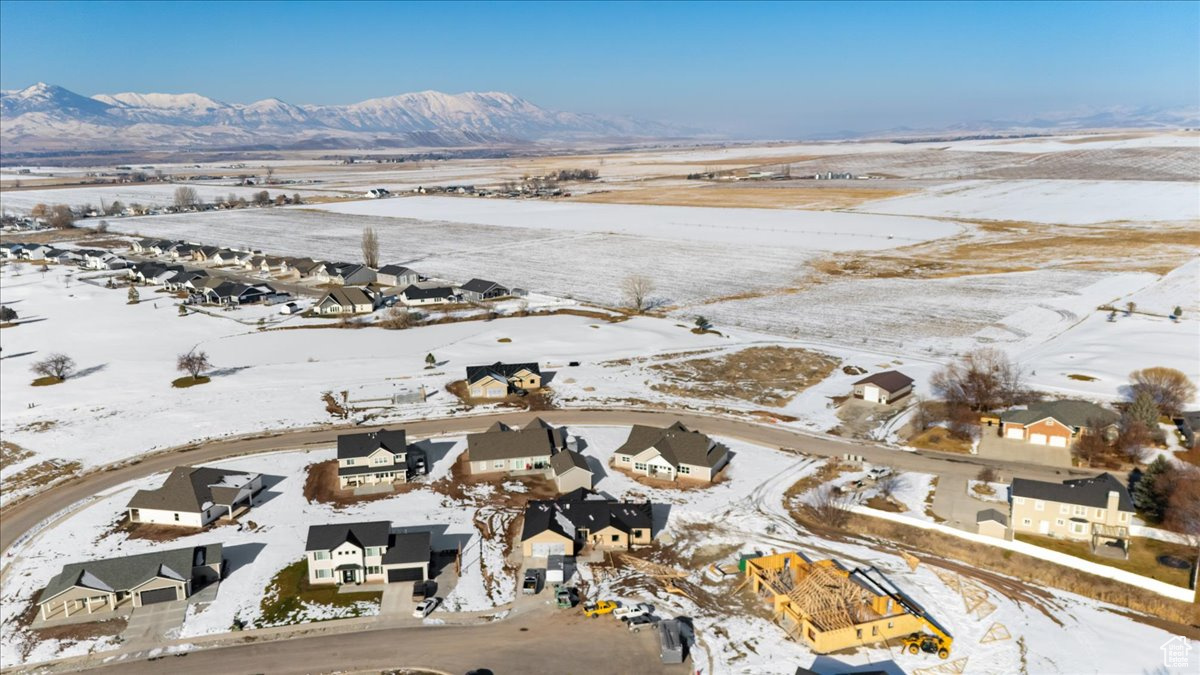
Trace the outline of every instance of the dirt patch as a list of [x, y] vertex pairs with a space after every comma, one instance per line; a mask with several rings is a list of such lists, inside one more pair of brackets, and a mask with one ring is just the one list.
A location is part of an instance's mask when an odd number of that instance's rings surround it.
[[33, 452], [9, 441], [0, 441], [0, 468], [4, 468], [33, 456]]
[[53, 459], [40, 462], [29, 466], [5, 480], [2, 485], [4, 491], [24, 491], [33, 488], [45, 487], [77, 475], [82, 467], [81, 462]]
[[570, 201], [601, 203], [741, 208], [757, 208], [825, 210], [851, 208], [867, 202], [901, 196], [914, 190], [855, 187], [799, 187], [765, 183], [734, 186], [699, 182], [689, 185], [662, 185], [633, 190], [596, 191], [570, 197]]
[[385, 499], [401, 494], [418, 490], [429, 484], [419, 482], [412, 482], [394, 485], [393, 491], [364, 495], [357, 495], [351, 490], [338, 489], [339, 482], [337, 474], [337, 459], [309, 464], [306, 468], [306, 476], [303, 492], [305, 499], [310, 503], [324, 503], [339, 509], [361, 503]]
[[827, 377], [838, 364], [837, 360], [825, 354], [804, 349], [771, 346], [767, 347], [752, 347], [724, 355], [651, 365], [650, 369], [662, 376], [665, 381], [651, 385], [652, 389], [665, 394], [709, 400], [732, 399], [748, 401], [759, 405], [782, 407], [799, 393]]
[[932, 427], [908, 439], [907, 444], [915, 448], [938, 451], [961, 453], [965, 454], [969, 453], [972, 446], [970, 441], [953, 437], [948, 430], [942, 427]]
[[872, 497], [865, 502], [866, 506], [882, 511], [897, 513], [903, 512], [904, 508], [898, 505], [894, 502], [882, 496], [876, 496]]
[[823, 485], [836, 480], [843, 474], [855, 470], [852, 466], [843, 464], [836, 460], [828, 460], [814, 473], [799, 480], [785, 491], [784, 503], [789, 504], [806, 493]]
[[30, 433], [39, 433], [47, 431], [57, 426], [57, 420], [42, 420], [40, 421], [32, 422], [17, 428], [16, 431]]
[[201, 376], [193, 378], [192, 376], [185, 376], [172, 381], [172, 387], [179, 388], [188, 388], [194, 386], [201, 385], [210, 382], [210, 378], [206, 376]]
[[553, 392], [548, 388], [544, 388], [530, 392], [523, 396], [511, 394], [503, 398], [490, 398], [482, 399], [471, 397], [465, 380], [458, 380], [448, 384], [445, 389], [457, 398], [469, 409], [478, 405], [498, 405], [517, 409], [534, 411], [555, 409]]
[[50, 627], [30, 630], [38, 641], [55, 640], [74, 642], [118, 635], [127, 628], [128, 622], [125, 617], [116, 617], [102, 621], [90, 622]]
[[[451, 467], [448, 478], [436, 481], [430, 485], [434, 491], [456, 500], [497, 507], [516, 507], [523, 508], [531, 500], [555, 499], [558, 495], [553, 480], [534, 475], [522, 476], [508, 476], [502, 473], [492, 473], [480, 475], [473, 475], [467, 472], [467, 464], [464, 452]], [[518, 492], [500, 487], [487, 496], [468, 495], [467, 487], [483, 484], [499, 485], [511, 482], [520, 483], [524, 488]]]
[[1081, 374], [1068, 374], [1067, 377], [1072, 380], [1090, 382], [1098, 380], [1097, 377]]
[[235, 525], [237, 521], [217, 520], [203, 528], [195, 528], [146, 523], [134, 523], [129, 521], [127, 517], [123, 516], [104, 536], [115, 533], [124, 533], [128, 539], [133, 539], [157, 542], [167, 542], [202, 532], [208, 532], [229, 525]]
[[38, 387], [55, 385], [63, 382], [64, 379], [52, 376], [45, 376], [34, 379], [31, 383], [31, 386]]

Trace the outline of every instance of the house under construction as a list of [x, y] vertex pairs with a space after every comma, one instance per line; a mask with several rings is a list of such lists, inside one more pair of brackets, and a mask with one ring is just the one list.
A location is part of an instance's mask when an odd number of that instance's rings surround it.
[[847, 570], [834, 560], [813, 561], [795, 551], [745, 559], [746, 582], [757, 596], [771, 605], [774, 619], [791, 639], [805, 641], [815, 652], [823, 654], [863, 645], [892, 641], [913, 652], [926, 651], [947, 658], [952, 638], [919, 605], [897, 588], [876, 568]]

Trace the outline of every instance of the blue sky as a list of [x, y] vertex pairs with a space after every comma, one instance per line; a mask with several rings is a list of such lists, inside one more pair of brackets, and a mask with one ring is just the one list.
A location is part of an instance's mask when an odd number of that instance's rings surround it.
[[196, 92], [233, 103], [276, 97], [295, 103], [345, 103], [409, 91], [506, 91], [554, 109], [638, 116], [703, 127], [741, 136], [784, 137], [831, 131], [940, 126], [966, 120], [1003, 119], [1091, 107], [1200, 106], [1200, 3], [663, 3], [222, 3], [26, 2], [0, 1], [0, 87], [13, 90], [43, 80], [87, 95], [125, 91]]

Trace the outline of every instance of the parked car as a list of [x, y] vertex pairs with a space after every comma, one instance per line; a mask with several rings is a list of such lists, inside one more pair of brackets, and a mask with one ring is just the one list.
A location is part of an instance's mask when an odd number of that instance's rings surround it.
[[649, 614], [638, 615], [627, 620], [626, 624], [628, 629], [633, 632], [638, 632], [644, 627], [648, 627], [652, 628], [657, 625], [659, 619]]
[[625, 621], [637, 617], [649, 614], [653, 611], [653, 607], [645, 603], [640, 603], [635, 605], [619, 607], [613, 611], [613, 615], [620, 620]]
[[586, 617], [594, 618], [604, 614], [610, 614], [619, 606], [615, 601], [607, 600], [598, 600], [600, 601], [587, 603], [583, 605], [583, 611]]
[[525, 574], [522, 586], [522, 593], [528, 595], [535, 595], [539, 590], [539, 576], [536, 571], [530, 570], [525, 572]]
[[555, 584], [555, 595], [557, 606], [564, 609], [573, 607], [577, 601], [577, 593], [575, 588]]
[[413, 618], [424, 618], [430, 614], [435, 609], [439, 602], [438, 598], [434, 597], [432, 598], [427, 598], [419, 603], [413, 611]]

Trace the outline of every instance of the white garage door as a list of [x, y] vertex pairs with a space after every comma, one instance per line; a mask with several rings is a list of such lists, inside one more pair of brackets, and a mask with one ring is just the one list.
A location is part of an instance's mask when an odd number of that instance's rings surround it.
[[1047, 436], [1043, 434], [1034, 433], [1030, 435], [1029, 442], [1033, 444], [1043, 445], [1047, 445]]
[[1015, 439], [1019, 440], [1024, 438], [1024, 430], [1020, 428], [1010, 428], [1006, 430], [1006, 437], [1011, 439]]
[[1049, 445], [1056, 447], [1067, 447], [1067, 438], [1062, 436], [1049, 436]]
[[565, 544], [561, 543], [534, 543], [532, 549], [533, 557], [546, 557], [552, 555], [566, 555]]

